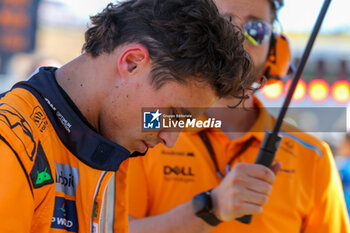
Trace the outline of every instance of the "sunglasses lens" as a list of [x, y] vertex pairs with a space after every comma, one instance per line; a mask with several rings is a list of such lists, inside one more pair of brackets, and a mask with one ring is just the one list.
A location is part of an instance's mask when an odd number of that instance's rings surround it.
[[271, 33], [271, 26], [268, 24], [262, 21], [250, 21], [244, 24], [244, 33], [248, 41], [254, 45], [260, 45], [269, 38], [269, 37]]

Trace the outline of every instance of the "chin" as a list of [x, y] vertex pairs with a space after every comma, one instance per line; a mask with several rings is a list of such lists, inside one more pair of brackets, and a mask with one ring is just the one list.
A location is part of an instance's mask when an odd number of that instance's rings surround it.
[[142, 140], [140, 140], [137, 146], [138, 147], [133, 150], [136, 151], [140, 153], [145, 153], [147, 151], [148, 147], [148, 145]]

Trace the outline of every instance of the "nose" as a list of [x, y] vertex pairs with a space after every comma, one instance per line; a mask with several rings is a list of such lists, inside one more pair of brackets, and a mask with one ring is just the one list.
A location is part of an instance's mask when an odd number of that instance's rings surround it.
[[158, 136], [161, 140], [164, 145], [168, 147], [172, 147], [175, 146], [177, 140], [179, 136], [180, 132], [173, 132], [161, 131], [158, 135]]

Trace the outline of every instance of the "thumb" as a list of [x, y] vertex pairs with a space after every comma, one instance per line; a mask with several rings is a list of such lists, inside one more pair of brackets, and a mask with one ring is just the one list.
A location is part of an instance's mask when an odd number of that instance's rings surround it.
[[282, 165], [280, 161], [278, 161], [274, 163], [270, 168], [274, 173], [276, 176], [278, 173], [281, 169]]

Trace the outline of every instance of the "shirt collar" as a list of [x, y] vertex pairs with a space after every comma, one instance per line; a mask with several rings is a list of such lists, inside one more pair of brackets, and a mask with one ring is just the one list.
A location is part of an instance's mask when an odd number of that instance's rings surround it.
[[271, 131], [274, 123], [274, 118], [266, 109], [259, 99], [255, 96], [253, 96], [253, 100], [255, 108], [259, 110], [258, 118], [257, 119], [251, 128], [244, 137], [248, 138], [252, 136], [256, 138], [260, 141], [262, 141], [264, 137], [266, 131]]
[[117, 171], [121, 163], [128, 158], [132, 156], [145, 155], [137, 152], [132, 154], [124, 147], [109, 140], [96, 132], [87, 125], [77, 114], [71, 107], [62, 94], [56, 81], [54, 73], [57, 68], [49, 67], [42, 67], [27, 81], [16, 84], [13, 88], [24, 88], [30, 91], [37, 99], [45, 110], [46, 113], [57, 134], [68, 150], [80, 160], [91, 167], [100, 170], [113, 171]]

